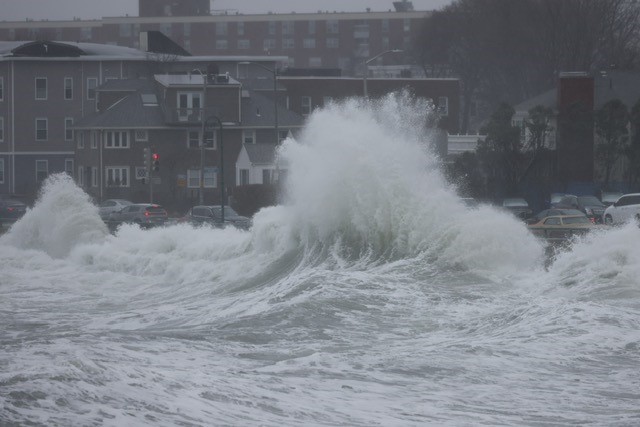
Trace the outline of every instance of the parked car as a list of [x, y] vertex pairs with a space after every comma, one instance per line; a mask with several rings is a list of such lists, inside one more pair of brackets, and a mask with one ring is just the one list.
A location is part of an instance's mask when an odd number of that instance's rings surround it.
[[118, 211], [110, 213], [106, 222], [111, 229], [115, 228], [121, 224], [126, 223], [132, 223], [137, 224], [144, 228], [149, 228], [164, 225], [168, 218], [167, 211], [161, 206], [156, 204], [142, 203], [138, 203], [128, 205]]
[[229, 206], [224, 206], [224, 225], [222, 221], [222, 209], [220, 205], [207, 206], [203, 205], [193, 207], [188, 211], [183, 220], [192, 224], [195, 225], [209, 224], [215, 227], [221, 227], [231, 225], [240, 229], [249, 229], [251, 226], [251, 221], [249, 218], [240, 215]]
[[99, 204], [99, 215], [103, 220], [107, 219], [110, 214], [121, 210], [125, 207], [134, 203], [130, 201], [123, 199], [108, 199], [103, 201], [103, 202]]
[[630, 193], [622, 196], [610, 206], [606, 208], [603, 214], [603, 221], [609, 225], [617, 225], [622, 224], [634, 219], [640, 222], [640, 193]]
[[0, 227], [13, 223], [19, 219], [25, 214], [27, 209], [27, 205], [20, 200], [10, 196], [0, 196]]
[[528, 203], [525, 199], [521, 198], [507, 198], [503, 200], [502, 205], [503, 208], [513, 213], [517, 217], [521, 219], [525, 220], [531, 216], [533, 212]]
[[551, 193], [550, 196], [549, 203], [549, 207], [552, 208], [558, 203], [559, 203], [563, 196], [564, 198], [565, 194], [566, 193]]
[[548, 239], [567, 239], [577, 235], [581, 235], [601, 226], [596, 225], [583, 213], [578, 211], [578, 214], [564, 214], [547, 216], [534, 223], [528, 225], [528, 228], [534, 235]]
[[599, 199], [594, 196], [584, 196], [566, 195], [555, 205], [556, 208], [575, 209], [582, 211], [593, 223], [601, 223], [605, 207], [603, 203]]
[[603, 192], [601, 195], [601, 202], [607, 207], [611, 205], [619, 199], [623, 194], [624, 193], [616, 192]]
[[547, 217], [554, 216], [577, 215], [581, 215], [586, 217], [586, 214], [576, 209], [549, 208], [551, 209], [546, 209], [529, 218], [527, 222], [531, 224], [537, 223]]

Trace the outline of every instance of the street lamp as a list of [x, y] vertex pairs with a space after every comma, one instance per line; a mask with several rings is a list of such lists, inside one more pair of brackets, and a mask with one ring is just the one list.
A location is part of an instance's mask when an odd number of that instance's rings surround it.
[[206, 95], [207, 81], [206, 74], [199, 69], [193, 69], [192, 72], [196, 72], [200, 74], [202, 78], [203, 84], [203, 97], [201, 105], [200, 117], [201, 123], [200, 146], [200, 174], [199, 197], [199, 204], [202, 205], [204, 204], [204, 168], [205, 146], [205, 118], [204, 120], [205, 112], [205, 105]]
[[249, 65], [253, 64], [273, 74], [273, 94], [274, 112], [275, 122], [274, 126], [275, 132], [275, 144], [278, 145], [280, 141], [279, 139], [278, 118], [277, 92], [277, 70], [274, 66], [274, 69], [271, 69], [258, 62], [247, 61], [243, 61], [238, 63], [238, 65]]
[[392, 49], [380, 53], [371, 58], [367, 59], [364, 63], [365, 68], [364, 73], [363, 81], [364, 91], [364, 98], [368, 98], [367, 82], [368, 70], [368, 64], [374, 60], [386, 54], [391, 53], [401, 53], [404, 51], [400, 49]]
[[[206, 121], [207, 125], [212, 119], [217, 124], [220, 130], [219, 145], [219, 168], [220, 180], [221, 208], [221, 218], [222, 226], [224, 226], [225, 214], [225, 195], [224, 172], [224, 160], [223, 149], [224, 145], [223, 140], [223, 124], [218, 116], [212, 115], [207, 118]], [[204, 169], [203, 172], [203, 181], [204, 179]]]

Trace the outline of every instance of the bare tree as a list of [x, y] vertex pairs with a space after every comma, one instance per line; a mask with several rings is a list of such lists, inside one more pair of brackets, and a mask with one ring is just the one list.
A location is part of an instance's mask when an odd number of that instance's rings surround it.
[[469, 106], [472, 98], [478, 98], [493, 109], [503, 101], [512, 105], [555, 86], [559, 71], [592, 71], [613, 66], [626, 69], [638, 64], [640, 3], [626, 0], [457, 0], [425, 19], [422, 35], [416, 44], [416, 56], [429, 76], [442, 77], [445, 72], [460, 78], [463, 83], [463, 107], [461, 129], [467, 131], [469, 116]]
[[628, 150], [628, 131], [627, 126], [629, 122], [629, 115], [627, 107], [618, 99], [613, 99], [602, 106], [595, 114], [595, 131], [600, 139], [596, 146], [596, 158], [602, 165], [604, 169], [604, 187], [607, 188], [610, 181], [612, 171], [617, 161]]

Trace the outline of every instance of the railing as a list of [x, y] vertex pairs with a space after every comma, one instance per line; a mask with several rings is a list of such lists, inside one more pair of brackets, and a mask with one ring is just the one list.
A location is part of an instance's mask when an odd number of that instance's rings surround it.
[[170, 111], [170, 122], [177, 123], [201, 123], [202, 116], [203, 116], [201, 108], [180, 108]]

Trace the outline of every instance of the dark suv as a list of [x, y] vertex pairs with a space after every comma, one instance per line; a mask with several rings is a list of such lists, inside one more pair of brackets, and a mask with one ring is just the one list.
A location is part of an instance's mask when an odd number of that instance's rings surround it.
[[602, 223], [602, 216], [606, 207], [596, 196], [586, 196], [564, 195], [554, 207], [556, 208], [571, 209], [576, 209], [581, 211], [594, 223]]
[[183, 220], [195, 225], [208, 224], [217, 227], [232, 225], [240, 229], [249, 229], [251, 226], [251, 221], [249, 218], [240, 215], [229, 206], [224, 206], [224, 225], [222, 221], [222, 210], [220, 205], [207, 206], [201, 205], [199, 206], [194, 206], [188, 211]]
[[123, 223], [134, 223], [139, 225], [143, 228], [148, 228], [163, 225], [167, 222], [168, 215], [165, 209], [161, 206], [156, 204], [139, 203], [137, 204], [131, 204], [116, 212], [110, 213], [106, 221], [106, 222], [110, 228], [114, 229], [119, 225]]

